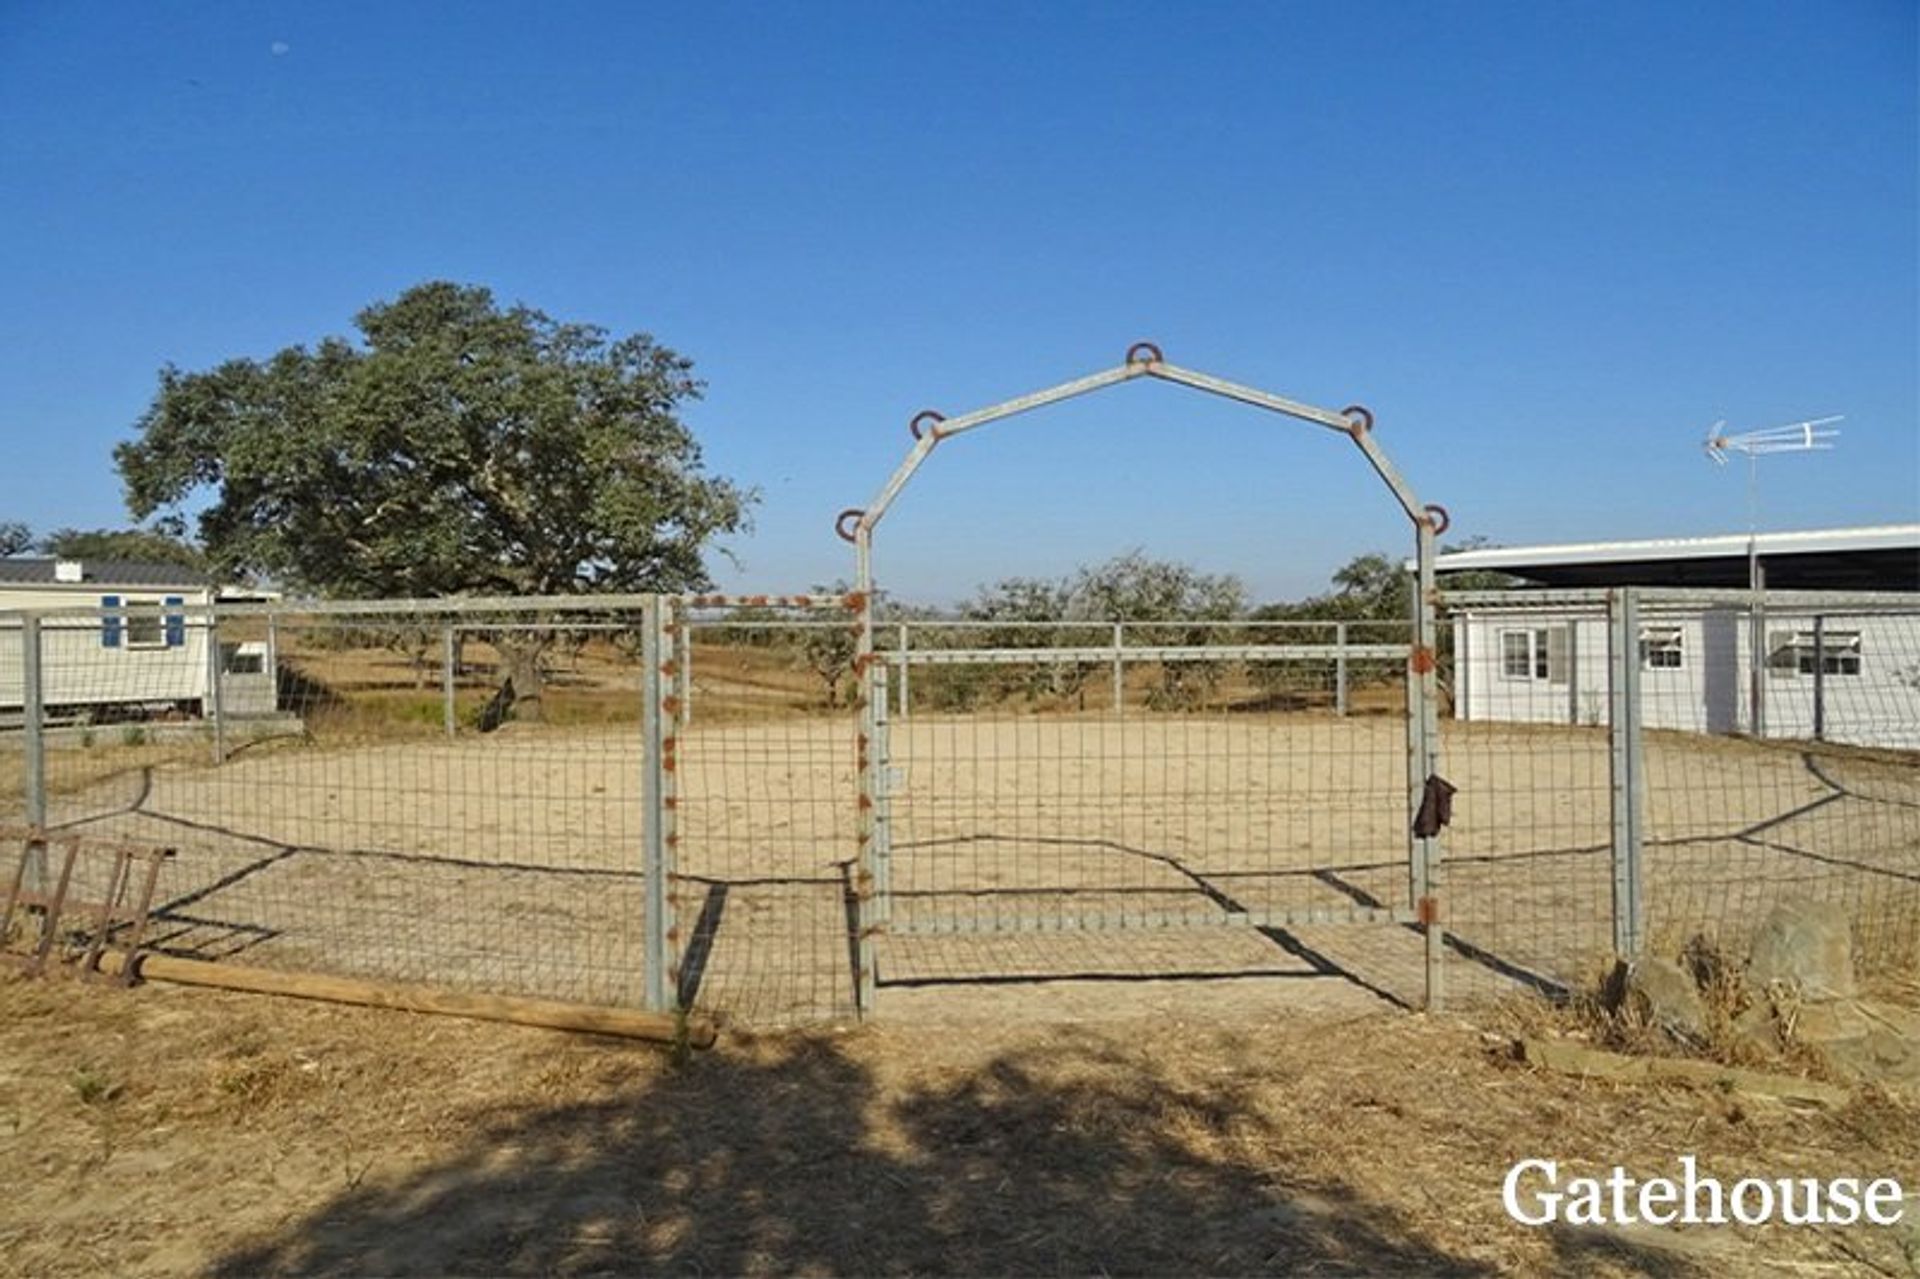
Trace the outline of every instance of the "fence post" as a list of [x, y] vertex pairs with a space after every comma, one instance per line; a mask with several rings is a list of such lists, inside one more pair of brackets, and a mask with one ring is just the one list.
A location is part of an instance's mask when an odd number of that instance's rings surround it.
[[450, 739], [456, 735], [456, 686], [457, 670], [455, 628], [450, 623], [443, 628], [442, 690], [443, 694], [443, 725], [445, 735]]
[[[1439, 775], [1440, 745], [1437, 706], [1439, 693], [1434, 526], [1428, 518], [1416, 524], [1418, 558], [1411, 591], [1413, 632], [1409, 666], [1408, 746], [1410, 795], [1408, 818], [1416, 814], [1424, 797], [1428, 779]], [[1410, 835], [1415, 914], [1423, 929], [1426, 1008], [1431, 1012], [1443, 1007], [1445, 978], [1444, 847], [1438, 831], [1428, 835]]]
[[898, 649], [900, 656], [898, 670], [899, 687], [898, 692], [898, 717], [902, 719], [908, 718], [909, 709], [910, 667], [906, 655], [910, 646], [909, 628], [907, 623], [901, 622], [898, 627]]
[[1621, 588], [1608, 593], [1609, 646], [1609, 737], [1610, 759], [1613, 942], [1616, 955], [1629, 960], [1640, 954], [1644, 941], [1644, 883], [1642, 861], [1645, 790], [1642, 748], [1642, 691], [1638, 653], [1639, 599], [1635, 588]]
[[680, 621], [672, 628], [675, 694], [678, 708], [678, 727], [685, 729], [692, 723], [692, 648], [691, 627]]
[[1114, 622], [1112, 628], [1112, 687], [1113, 709], [1116, 714], [1123, 712], [1124, 704], [1123, 622]]
[[1337, 716], [1344, 717], [1348, 712], [1348, 692], [1349, 678], [1347, 657], [1348, 627], [1345, 622], [1336, 623], [1336, 669], [1335, 710]]
[[[44, 689], [40, 617], [30, 613], [23, 616], [21, 633], [23, 678], [23, 748], [25, 755], [26, 823], [33, 832], [43, 830], [46, 820], [46, 784], [43, 728], [44, 710]], [[26, 884], [30, 891], [44, 894], [46, 887], [46, 853], [44, 844], [34, 839], [26, 850]]]
[[1814, 616], [1813, 631], [1814, 641], [1813, 738], [1817, 741], [1825, 741], [1825, 666], [1824, 613]]
[[224, 666], [220, 646], [217, 615], [214, 604], [209, 602], [206, 615], [206, 666], [208, 686], [203, 708], [211, 723], [213, 763], [217, 766], [224, 762], [224, 721], [221, 692], [221, 678]]
[[667, 792], [670, 742], [663, 694], [662, 667], [665, 659], [660, 596], [649, 596], [642, 604], [642, 706], [641, 725], [644, 912], [643, 931], [645, 1008], [657, 1012], [671, 1011], [677, 1002], [676, 982], [672, 978], [671, 923], [668, 894]]
[[875, 681], [871, 746], [875, 783], [873, 795], [874, 813], [873, 841], [874, 909], [873, 922], [883, 926], [891, 921], [891, 807], [892, 777], [890, 762], [887, 668], [883, 663], [875, 662], [872, 667]]
[[1765, 677], [1766, 673], [1765, 586], [1765, 565], [1756, 559], [1751, 570], [1752, 588], [1749, 610], [1749, 731], [1755, 738], [1764, 738], [1767, 734]]

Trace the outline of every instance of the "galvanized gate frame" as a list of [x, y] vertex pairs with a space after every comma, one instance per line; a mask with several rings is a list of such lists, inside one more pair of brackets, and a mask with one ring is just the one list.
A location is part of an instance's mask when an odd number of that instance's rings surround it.
[[1348, 435], [1414, 526], [1417, 578], [1412, 607], [1413, 642], [1408, 661], [1409, 712], [1407, 723], [1409, 850], [1409, 895], [1413, 917], [1424, 933], [1426, 1006], [1435, 1009], [1442, 1001], [1442, 847], [1438, 835], [1413, 835], [1411, 821], [1439, 759], [1435, 641], [1435, 541], [1449, 520], [1443, 507], [1423, 505], [1373, 437], [1373, 414], [1357, 404], [1336, 412], [1170, 364], [1155, 343], [1139, 342], [1130, 347], [1120, 366], [952, 418], [931, 409], [916, 414], [908, 424], [915, 444], [869, 505], [842, 511], [835, 530], [855, 547], [855, 589], [860, 621], [855, 670], [861, 683], [859, 742], [859, 850], [857, 878], [857, 1000], [862, 1013], [872, 1010], [876, 986], [875, 939], [886, 928], [889, 850], [886, 830], [885, 669], [874, 648], [873, 533], [908, 483], [942, 440], [989, 423], [1143, 377], [1164, 380]]

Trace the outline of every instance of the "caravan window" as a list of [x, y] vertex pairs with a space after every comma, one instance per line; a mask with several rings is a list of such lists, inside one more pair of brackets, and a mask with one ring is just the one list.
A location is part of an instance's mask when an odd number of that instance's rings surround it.
[[1653, 626], [1642, 628], [1639, 641], [1640, 662], [1644, 669], [1680, 669], [1684, 667], [1683, 634], [1681, 626]]
[[1861, 674], [1862, 641], [1860, 632], [1827, 630], [1818, 636], [1812, 630], [1770, 633], [1768, 647], [1768, 669], [1775, 676], [1813, 675], [1818, 668], [1826, 675], [1857, 676]]
[[128, 599], [125, 604], [124, 621], [127, 647], [132, 649], [163, 648], [167, 646], [161, 601], [149, 599]]

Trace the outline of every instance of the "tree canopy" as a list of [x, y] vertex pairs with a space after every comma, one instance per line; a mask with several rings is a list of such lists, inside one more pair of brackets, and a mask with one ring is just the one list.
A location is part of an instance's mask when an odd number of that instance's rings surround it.
[[0, 557], [8, 557], [21, 554], [32, 547], [33, 540], [29, 526], [24, 523], [15, 521], [0, 521]]
[[202, 373], [163, 368], [156, 397], [138, 423], [138, 437], [115, 450], [130, 509], [138, 519], [207, 501], [196, 521], [211, 567], [228, 575], [258, 574], [328, 595], [544, 594], [615, 590], [690, 590], [709, 585], [704, 554], [715, 537], [743, 529], [755, 495], [704, 471], [699, 445], [677, 413], [702, 390], [689, 360], [644, 334], [616, 337], [593, 325], [560, 322], [526, 306], [501, 307], [486, 288], [432, 281], [358, 314], [359, 341], [332, 336], [261, 359], [234, 359]]
[[166, 531], [158, 529], [83, 529], [63, 528], [46, 535], [38, 544], [45, 554], [62, 559], [86, 561], [95, 560], [127, 560], [176, 565], [197, 570], [206, 568], [206, 557], [195, 547]]

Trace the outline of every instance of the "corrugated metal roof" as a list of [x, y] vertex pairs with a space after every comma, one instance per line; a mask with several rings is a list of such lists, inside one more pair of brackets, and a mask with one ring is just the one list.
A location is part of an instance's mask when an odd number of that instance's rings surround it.
[[[1555, 585], [1739, 585], [1746, 581], [1749, 537], [1744, 532], [1711, 536], [1493, 548], [1447, 553], [1435, 558], [1439, 573], [1489, 569]], [[1753, 539], [1771, 587], [1920, 590], [1920, 523], [1856, 528], [1762, 533]]]
[[[170, 586], [195, 587], [208, 585], [212, 579], [204, 573], [177, 565], [156, 562], [121, 560], [82, 560], [82, 584], [106, 586]], [[0, 558], [0, 587], [11, 585], [71, 585], [57, 581], [55, 567], [60, 561], [54, 558]]]

